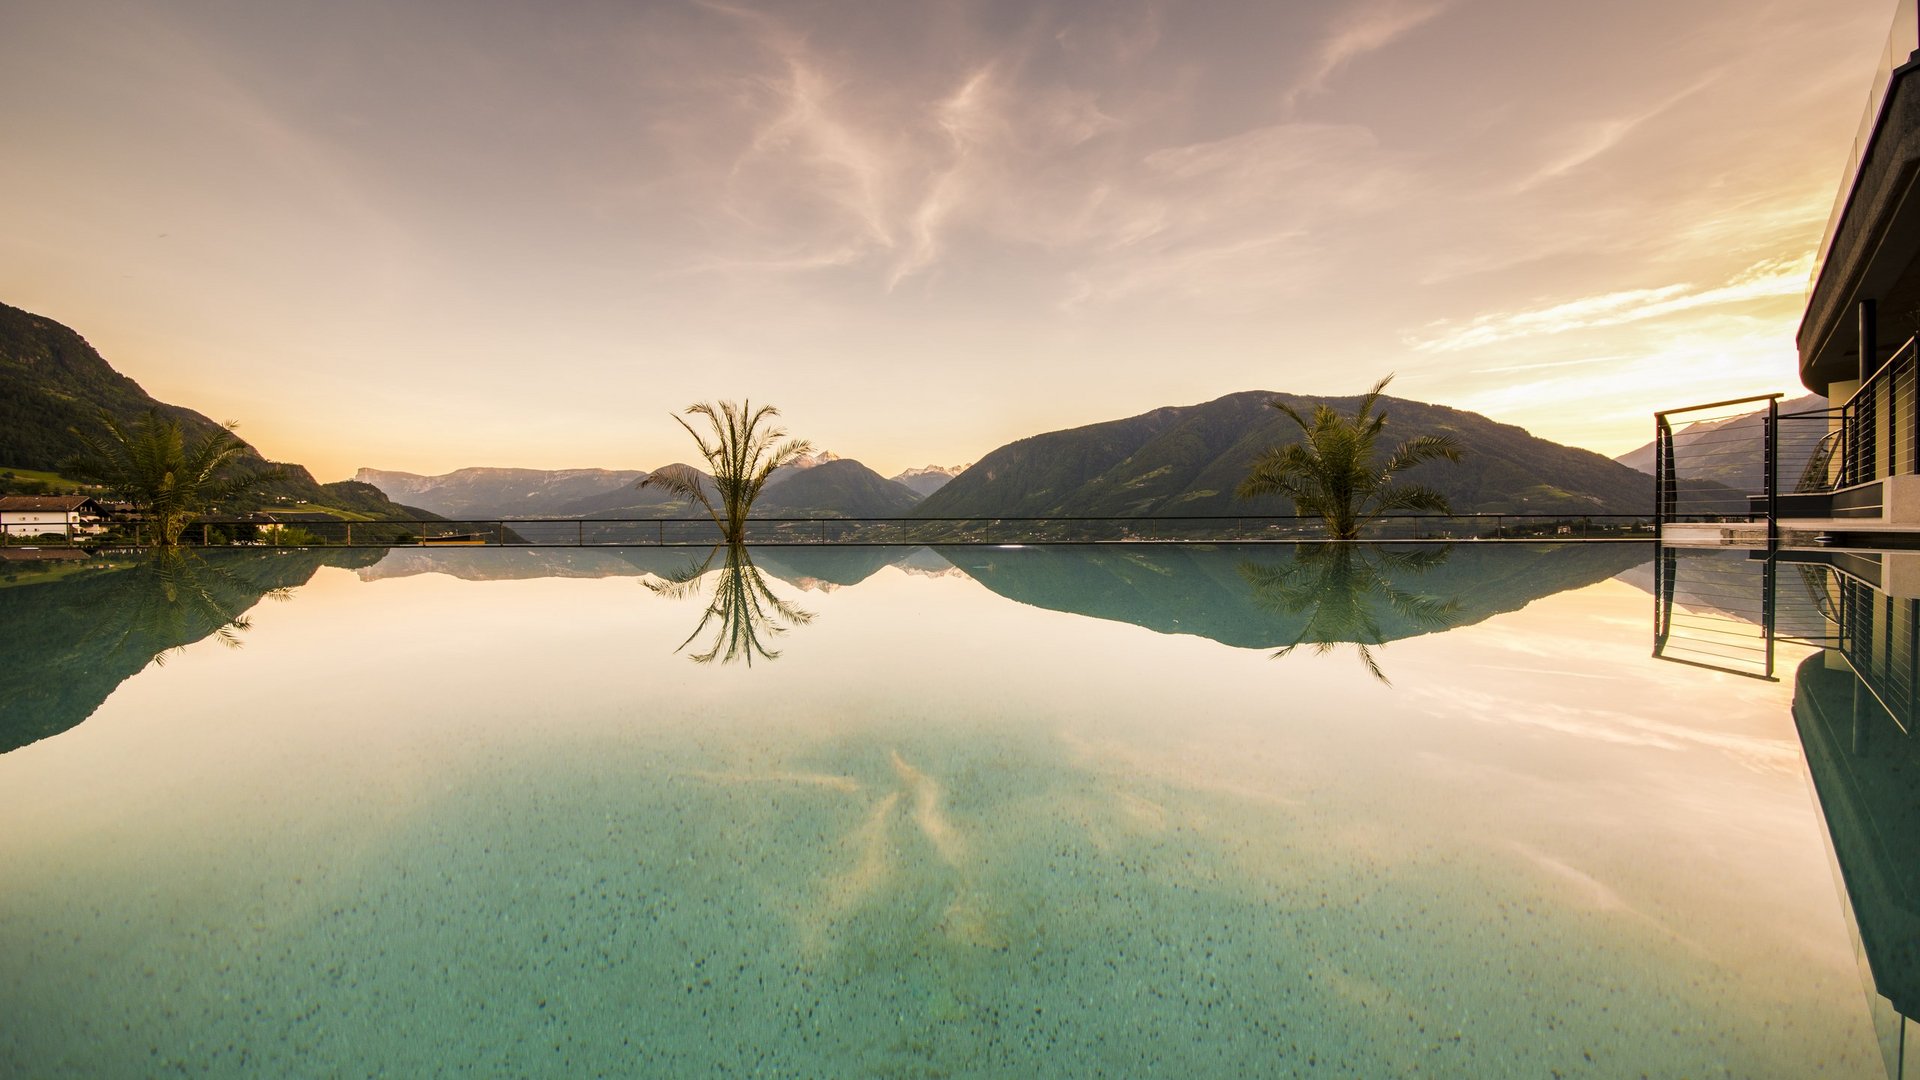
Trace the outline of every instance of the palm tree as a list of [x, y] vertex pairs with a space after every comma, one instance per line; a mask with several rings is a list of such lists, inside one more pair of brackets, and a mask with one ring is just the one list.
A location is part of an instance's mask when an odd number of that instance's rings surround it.
[[780, 413], [772, 405], [753, 409], [749, 401], [694, 404], [684, 411], [689, 416], [704, 416], [713, 431], [711, 442], [679, 415], [672, 417], [692, 436], [711, 473], [712, 495], [697, 470], [671, 466], [652, 473], [639, 482], [638, 487], [659, 487], [702, 506], [721, 529], [725, 544], [744, 543], [745, 524], [749, 511], [773, 472], [812, 450], [809, 441], [786, 438], [787, 431], [770, 423], [763, 431], [761, 424]]
[[106, 437], [100, 438], [76, 428], [70, 430], [81, 443], [84, 451], [67, 465], [77, 476], [104, 486], [112, 496], [129, 501], [144, 520], [142, 528], [149, 543], [162, 548], [175, 547], [192, 517], [276, 475], [274, 471], [240, 471], [233, 467], [250, 449], [232, 431], [237, 425], [229, 421], [189, 441], [178, 422], [150, 409], [128, 427], [104, 412], [99, 418]]
[[1236, 492], [1241, 499], [1276, 494], [1292, 500], [1297, 514], [1321, 517], [1332, 540], [1356, 540], [1363, 525], [1384, 513], [1397, 510], [1423, 510], [1451, 514], [1450, 503], [1437, 489], [1394, 480], [1398, 473], [1435, 458], [1458, 462], [1463, 452], [1451, 435], [1422, 435], [1402, 443], [1382, 462], [1376, 460], [1376, 442], [1387, 421], [1386, 414], [1374, 412], [1382, 393], [1393, 377], [1390, 373], [1371, 388], [1352, 417], [1344, 416], [1326, 404], [1317, 405], [1310, 421], [1289, 403], [1276, 399], [1267, 403], [1294, 421], [1304, 431], [1304, 441], [1264, 451]]

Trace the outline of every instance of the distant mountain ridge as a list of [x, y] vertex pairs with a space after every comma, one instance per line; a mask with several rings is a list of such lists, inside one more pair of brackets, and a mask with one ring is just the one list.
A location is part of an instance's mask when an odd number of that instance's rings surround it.
[[970, 467], [972, 463], [956, 466], [940, 466], [932, 465], [908, 469], [890, 479], [907, 487], [923, 497], [930, 495], [941, 488]]
[[[362, 468], [356, 478], [423, 508], [455, 519], [477, 519], [557, 517], [608, 520], [695, 517], [698, 508], [662, 489], [637, 486], [649, 473], [641, 470], [468, 468], [437, 476]], [[884, 478], [857, 461], [824, 452], [811, 457], [808, 464], [777, 470], [755, 505], [754, 516], [900, 517], [908, 514], [921, 497], [912, 489]], [[690, 465], [677, 464], [661, 467], [692, 469], [706, 479], [707, 473]]]
[[[1265, 448], [1298, 441], [1299, 428], [1267, 403], [1277, 398], [1306, 413], [1323, 403], [1347, 413], [1358, 407], [1358, 397], [1326, 398], [1248, 390], [1196, 405], [1165, 407], [1132, 417], [1029, 437], [996, 449], [917, 506], [916, 516], [1193, 516], [1291, 513], [1290, 505], [1282, 499], [1240, 500], [1233, 492]], [[1380, 450], [1421, 434], [1451, 434], [1467, 449], [1463, 462], [1423, 464], [1404, 475], [1446, 493], [1457, 512], [1646, 514], [1652, 510], [1652, 479], [1594, 452], [1553, 443], [1475, 413], [1397, 398], [1383, 398], [1380, 406], [1389, 419]]]
[[437, 476], [363, 468], [354, 475], [357, 481], [373, 485], [394, 498], [448, 517], [488, 518], [570, 516], [562, 508], [584, 499], [634, 484], [648, 473], [638, 470], [580, 469], [556, 470], [472, 467]]
[[[1298, 440], [1298, 428], [1268, 403], [1279, 398], [1306, 412], [1323, 403], [1351, 412], [1359, 398], [1322, 398], [1249, 390], [1196, 405], [1164, 407], [1132, 417], [1037, 435], [1000, 447], [970, 466], [926, 466], [885, 479], [858, 461], [821, 451], [809, 466], [776, 471], [755, 507], [755, 516], [900, 517], [1172, 517], [1289, 514], [1293, 508], [1282, 499], [1240, 500], [1233, 493], [1263, 450]], [[1650, 477], [1590, 451], [1557, 444], [1475, 413], [1402, 399], [1383, 398], [1389, 422], [1381, 449], [1417, 435], [1450, 433], [1467, 449], [1463, 462], [1425, 464], [1406, 475], [1443, 491], [1459, 513], [1646, 514], [1653, 498]], [[467, 469], [437, 477], [364, 469], [357, 475], [396, 496], [452, 517], [576, 517], [592, 519], [646, 519], [690, 516], [695, 508], [660, 491], [635, 487], [643, 471]]]

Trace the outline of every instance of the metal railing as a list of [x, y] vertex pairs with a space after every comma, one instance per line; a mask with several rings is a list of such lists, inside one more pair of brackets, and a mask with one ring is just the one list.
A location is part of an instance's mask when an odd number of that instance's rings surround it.
[[1916, 392], [1920, 385], [1920, 340], [1909, 338], [1869, 377], [1842, 408], [1842, 421], [1844, 462], [1837, 487], [1853, 486], [1893, 476], [1920, 473], [1920, 393]]
[[[1294, 515], [1172, 517], [749, 518], [744, 541], [755, 545], [1032, 545], [1057, 544], [1294, 542], [1325, 537], [1319, 518]], [[267, 524], [244, 518], [208, 518], [190, 525], [182, 540], [195, 546], [359, 546], [708, 547], [722, 541], [720, 529], [708, 518], [602, 520], [569, 518], [426, 520], [395, 519]], [[1363, 539], [1378, 541], [1483, 540], [1646, 540], [1654, 534], [1650, 515], [1490, 512], [1453, 515], [1391, 515], [1375, 519], [1363, 532]]]
[[1750, 521], [1759, 516], [1770, 522], [1777, 518], [1779, 394], [1747, 397], [1655, 412], [1656, 524], [1683, 521]]

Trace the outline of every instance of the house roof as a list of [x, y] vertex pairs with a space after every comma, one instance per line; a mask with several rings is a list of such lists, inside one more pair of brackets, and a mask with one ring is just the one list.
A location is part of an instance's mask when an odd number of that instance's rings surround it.
[[91, 497], [79, 495], [49, 496], [9, 495], [0, 497], [0, 512], [74, 512], [86, 507], [92, 507], [97, 511], [99, 506]]

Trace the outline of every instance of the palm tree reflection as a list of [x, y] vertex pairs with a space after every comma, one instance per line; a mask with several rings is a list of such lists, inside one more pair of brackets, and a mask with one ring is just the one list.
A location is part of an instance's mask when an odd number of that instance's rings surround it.
[[242, 643], [239, 635], [252, 627], [244, 612], [257, 596], [283, 600], [291, 593], [287, 588], [258, 589], [221, 566], [181, 548], [160, 547], [136, 565], [112, 575], [114, 591], [95, 630], [110, 650], [150, 653], [153, 663], [160, 666], [188, 644], [210, 636], [225, 646], [238, 648]]
[[1460, 601], [1421, 594], [1396, 586], [1394, 574], [1424, 573], [1447, 561], [1451, 549], [1386, 549], [1343, 544], [1301, 545], [1289, 562], [1271, 565], [1243, 562], [1239, 568], [1259, 605], [1276, 613], [1308, 616], [1291, 642], [1272, 655], [1278, 659], [1307, 644], [1317, 654], [1327, 654], [1342, 644], [1353, 644], [1368, 672], [1382, 684], [1392, 685], [1371, 651], [1389, 639], [1378, 618], [1383, 607], [1416, 632], [1442, 631], [1455, 625], [1460, 615]]
[[[710, 647], [691, 656], [696, 663], [745, 661], [750, 667], [756, 656], [772, 661], [781, 654], [767, 646], [769, 638], [786, 633], [790, 627], [806, 625], [815, 616], [774, 595], [743, 544], [717, 545], [702, 562], [683, 571], [645, 584], [656, 593], [673, 599], [701, 595], [711, 579], [712, 597], [699, 623], [675, 651], [683, 651], [715, 623]], [[714, 564], [724, 550], [724, 560], [716, 570]]]

